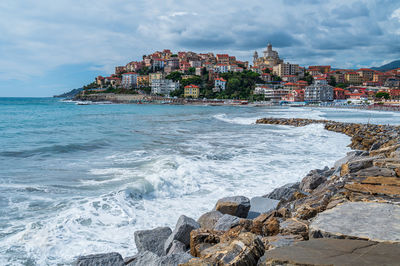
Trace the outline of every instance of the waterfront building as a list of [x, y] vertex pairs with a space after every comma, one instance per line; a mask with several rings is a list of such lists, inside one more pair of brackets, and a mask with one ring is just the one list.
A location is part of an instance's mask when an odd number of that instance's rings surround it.
[[282, 63], [284, 61], [280, 59], [277, 51], [272, 50], [272, 46], [269, 42], [267, 48], [263, 53], [263, 57], [259, 57], [257, 52], [256, 50], [253, 56], [253, 66], [256, 66], [261, 68], [261, 69], [266, 67], [270, 68]]
[[346, 99], [346, 96], [345, 93], [347, 91], [341, 88], [334, 88], [334, 100], [342, 100]]
[[278, 85], [256, 85], [256, 87], [254, 91], [254, 94], [259, 94], [264, 95], [264, 99], [272, 102], [277, 103], [280, 101], [290, 93], [290, 90], [289, 90]]
[[273, 73], [278, 76], [281, 77], [285, 76], [286, 75], [296, 75], [300, 72], [299, 69], [299, 65], [297, 64], [290, 64], [289, 62], [287, 63], [281, 63], [273, 67]]
[[306, 102], [310, 102], [314, 103], [319, 102], [333, 101], [333, 88], [332, 86], [316, 82], [305, 88], [305, 93], [304, 98]]
[[137, 87], [141, 88], [146, 87], [148, 87], [150, 83], [149, 76], [150, 75], [138, 75], [137, 78]]
[[98, 86], [102, 87], [104, 85], [105, 81], [104, 77], [100, 76], [98, 76], [97, 78], [96, 76], [95, 82]]
[[153, 81], [152, 79], [151, 89], [151, 93], [154, 94], [159, 94], [168, 95], [173, 91], [174, 91], [179, 88], [179, 82], [174, 82], [173, 80], [167, 79], [154, 79]]
[[122, 86], [127, 89], [129, 89], [137, 87], [137, 80], [138, 74], [134, 72], [128, 72], [123, 74], [122, 75]]
[[191, 84], [192, 85], [185, 86], [184, 89], [184, 97], [187, 98], [189, 97], [194, 98], [198, 98], [200, 94], [200, 90], [198, 86]]
[[216, 92], [223, 91], [225, 90], [227, 81], [225, 79], [221, 78], [216, 78], [214, 82], [214, 87], [213, 91]]

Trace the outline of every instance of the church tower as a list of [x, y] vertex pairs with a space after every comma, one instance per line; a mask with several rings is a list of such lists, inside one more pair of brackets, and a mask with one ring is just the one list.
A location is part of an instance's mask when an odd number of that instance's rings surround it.
[[255, 51], [253, 57], [253, 64], [255, 64], [258, 59], [258, 55], [257, 51]]

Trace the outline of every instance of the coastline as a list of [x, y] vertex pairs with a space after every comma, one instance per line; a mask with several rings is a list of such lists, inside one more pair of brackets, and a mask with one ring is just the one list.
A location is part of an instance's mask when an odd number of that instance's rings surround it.
[[[98, 93], [99, 94], [79, 95], [73, 98], [74, 101], [90, 102], [95, 103], [133, 104], [159, 104], [182, 105], [197, 105], [220, 106], [240, 106], [263, 107], [273, 106], [276, 107], [281, 105], [266, 102], [260, 102], [248, 103], [247, 101], [241, 102], [236, 102], [233, 100], [207, 100], [195, 99], [191, 100], [178, 98], [179, 99], [160, 97], [162, 96], [153, 96], [137, 94], [133, 95], [126, 94]], [[353, 110], [354, 109], [358, 110], [400, 112], [400, 106], [380, 105], [377, 104], [373, 105], [306, 105], [298, 106], [282, 105], [282, 107], [295, 107], [318, 108], [343, 109]]]
[[[84, 256], [77, 259], [76, 265], [92, 265], [87, 263], [100, 262], [104, 265], [209, 265], [250, 265], [301, 264], [314, 265], [321, 264], [321, 261], [312, 261], [312, 256], [296, 256], [296, 252], [308, 245], [309, 252], [322, 252], [319, 248], [328, 245], [352, 247], [335, 252], [350, 259], [357, 255], [350, 252], [356, 246], [364, 247], [364, 245], [383, 248], [392, 255], [389, 262], [393, 263], [400, 258], [400, 233], [399, 229], [400, 219], [400, 156], [399, 126], [346, 123], [323, 120], [266, 118], [257, 120], [257, 124], [269, 124], [299, 127], [316, 123], [323, 123], [326, 130], [342, 133], [351, 137], [350, 147], [355, 150], [329, 168], [313, 170], [299, 183], [285, 185], [262, 197], [247, 198], [239, 196], [220, 199], [213, 210], [204, 214], [196, 221], [183, 215], [179, 219], [173, 232], [170, 228], [159, 228], [135, 232], [135, 240], [139, 253], [125, 260], [117, 253]], [[370, 253], [376, 263], [382, 263], [385, 256]], [[374, 212], [368, 212], [372, 209], [391, 213], [386, 217], [380, 217]], [[359, 225], [354, 224], [350, 217], [360, 217]], [[383, 222], [387, 225], [383, 231], [378, 228]], [[329, 217], [337, 217], [333, 221]], [[357, 227], [364, 227], [358, 231]]]

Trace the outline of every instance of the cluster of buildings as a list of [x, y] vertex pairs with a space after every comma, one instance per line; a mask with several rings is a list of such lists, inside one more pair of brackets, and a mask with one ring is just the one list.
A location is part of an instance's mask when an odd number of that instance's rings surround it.
[[[308, 68], [287, 62], [280, 58], [278, 52], [274, 50], [270, 43], [260, 57], [256, 51], [253, 56], [253, 65], [250, 66], [248, 62], [238, 61], [236, 57], [226, 54], [183, 52], [173, 53], [167, 49], [143, 56], [142, 61], [133, 61], [123, 66], [115, 66], [115, 73], [108, 77], [97, 76], [96, 81], [99, 88], [96, 90], [104, 90], [109, 87], [116, 88], [134, 89], [151, 88], [151, 94], [167, 95], [180, 88], [181, 84], [177, 81], [165, 78], [169, 73], [179, 71], [183, 80], [196, 76], [200, 76], [204, 73], [208, 73], [208, 81], [214, 83], [213, 92], [220, 92], [226, 89], [228, 81], [220, 77], [220, 73], [233, 72], [240, 72], [247, 70], [260, 74], [260, 84], [257, 84], [254, 90], [254, 95], [264, 95], [264, 99], [276, 102], [284, 101], [293, 102], [309, 102], [313, 103], [337, 100], [363, 100], [372, 98], [377, 92], [382, 91], [389, 93], [392, 98], [399, 98], [400, 92], [400, 69], [383, 72], [365, 68], [357, 69], [333, 69], [328, 65], [309, 66]], [[191, 84], [184, 87], [184, 97], [199, 98], [201, 87]], [[314, 80], [311, 85], [306, 81]], [[340, 85], [346, 89], [335, 86]]]
[[[119, 66], [115, 67], [115, 73], [108, 77], [97, 76], [96, 81], [100, 91], [110, 87], [114, 88], [121, 87], [127, 89], [132, 89], [151, 88], [151, 93], [167, 95], [180, 87], [179, 81], [174, 81], [170, 79], [166, 79], [167, 74], [177, 71], [182, 73], [182, 79], [192, 78], [195, 75], [200, 76], [205, 71], [207, 72], [210, 80], [215, 82], [214, 92], [225, 90], [227, 81], [219, 77], [219, 73], [236, 72], [241, 72], [249, 67], [248, 62], [238, 61], [235, 56], [231, 56], [227, 54], [199, 53], [191, 52], [179, 52], [175, 54], [165, 48], [162, 52], [158, 51], [152, 54], [143, 56], [142, 61], [133, 61], [124, 66]], [[199, 97], [200, 91], [200, 87], [193, 85], [184, 87], [185, 97], [191, 97], [195, 98]], [[149, 74], [140, 74], [145, 68]]]
[[[263, 95], [266, 100], [277, 102], [301, 102], [314, 103], [334, 101], [356, 101], [360, 102], [374, 98], [377, 92], [387, 92], [393, 100], [400, 97], [400, 68], [384, 72], [363, 68], [357, 70], [349, 69], [333, 69], [328, 65], [309, 66], [308, 68], [301, 67], [297, 64], [285, 63], [279, 56], [278, 52], [273, 50], [271, 44], [268, 44], [267, 49], [263, 52], [263, 56], [259, 58], [257, 50], [254, 54], [251, 70], [260, 74], [264, 84], [257, 84], [253, 94]], [[308, 82], [303, 80], [307, 74], [312, 77], [313, 83], [308, 85]], [[280, 77], [279, 81], [273, 81], [272, 76]], [[336, 85], [344, 85], [345, 89], [334, 86]]]

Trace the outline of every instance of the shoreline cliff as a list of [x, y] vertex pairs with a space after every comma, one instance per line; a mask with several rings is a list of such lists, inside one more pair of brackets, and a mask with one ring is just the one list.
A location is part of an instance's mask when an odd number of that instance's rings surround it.
[[351, 137], [350, 147], [354, 150], [330, 168], [312, 170], [300, 182], [285, 185], [261, 197], [248, 198], [241, 196], [223, 198], [218, 200], [213, 210], [203, 214], [197, 221], [184, 215], [180, 216], [174, 229], [163, 227], [135, 232], [135, 241], [139, 254], [123, 259], [119, 253], [100, 254], [78, 257], [75, 265], [205, 265], [396, 265], [400, 260], [400, 126], [347, 123], [324, 120], [266, 118], [257, 120], [256, 124], [293, 126], [300, 127], [315, 123], [323, 123], [326, 130], [345, 134]]

